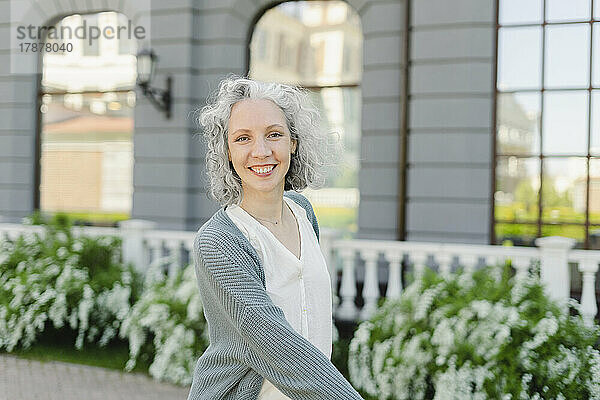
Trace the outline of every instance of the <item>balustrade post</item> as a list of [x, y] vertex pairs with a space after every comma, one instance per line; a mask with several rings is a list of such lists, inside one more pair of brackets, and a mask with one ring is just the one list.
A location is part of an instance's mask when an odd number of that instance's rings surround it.
[[343, 262], [343, 272], [340, 290], [340, 294], [342, 301], [340, 305], [336, 310], [336, 319], [349, 320], [354, 320], [357, 314], [357, 310], [354, 302], [356, 295], [356, 284], [354, 260], [355, 253], [353, 249], [341, 248], [339, 252]]
[[169, 256], [172, 258], [172, 262], [169, 263], [168, 270], [168, 276], [171, 277], [175, 275], [178, 270], [182, 268], [181, 251], [181, 240], [174, 240], [166, 240], [166, 246], [169, 252]]
[[582, 274], [582, 284], [581, 307], [582, 316], [586, 324], [592, 326], [598, 310], [597, 305], [595, 287], [595, 280], [598, 269], [598, 261], [593, 259], [585, 259], [579, 262], [579, 270]]
[[144, 243], [144, 236], [146, 232], [156, 228], [156, 222], [146, 220], [134, 219], [119, 221], [118, 225], [121, 232], [122, 242], [122, 255], [124, 263], [132, 263], [138, 272], [144, 273], [149, 264], [148, 255]]
[[417, 280], [421, 279], [425, 269], [427, 266], [428, 258], [428, 254], [424, 252], [415, 252], [411, 255], [411, 259], [413, 267], [413, 271], [414, 279]]
[[360, 317], [361, 320], [367, 320], [377, 311], [377, 302], [379, 298], [378, 272], [377, 263], [379, 251], [375, 250], [362, 250], [361, 252], [365, 262], [365, 272], [363, 289], [362, 293], [364, 301], [364, 305], [361, 312]]
[[545, 285], [547, 293], [553, 299], [566, 304], [570, 296], [570, 277], [568, 263], [568, 253], [573, 247], [575, 243], [574, 239], [556, 236], [551, 237], [537, 238], [535, 242], [540, 249], [540, 266], [541, 282]]
[[439, 274], [445, 278], [449, 277], [451, 273], [451, 266], [453, 258], [451, 254], [443, 252], [441, 253], [436, 255], [435, 258], [437, 262], [439, 265]]
[[400, 297], [403, 289], [402, 278], [402, 272], [401, 268], [403, 259], [403, 253], [393, 253], [390, 251], [386, 251], [388, 252], [384, 253], [386, 258], [389, 262], [389, 270], [388, 283], [386, 295], [386, 298], [391, 299], [396, 299]]

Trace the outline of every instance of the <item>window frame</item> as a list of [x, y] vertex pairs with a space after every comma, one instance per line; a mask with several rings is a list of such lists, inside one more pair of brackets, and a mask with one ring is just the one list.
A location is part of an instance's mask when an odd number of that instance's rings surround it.
[[[496, 14], [494, 76], [494, 93], [492, 117], [493, 121], [493, 150], [492, 187], [490, 200], [491, 204], [490, 243], [497, 244], [496, 226], [501, 224], [516, 225], [535, 225], [537, 229], [536, 237], [542, 237], [543, 230], [549, 227], [575, 226], [584, 228], [585, 234], [583, 242], [583, 249], [590, 249], [590, 229], [600, 223], [590, 223], [590, 167], [592, 160], [600, 160], [600, 154], [591, 155], [592, 121], [592, 93], [600, 93], [600, 86], [593, 86], [594, 34], [594, 24], [598, 24], [595, 28], [600, 29], [600, 19], [594, 19], [594, 0], [590, 0], [590, 19], [577, 21], [561, 21], [549, 22], [547, 18], [547, 7], [546, 0], [542, 0], [542, 21], [537, 23], [500, 24], [499, 18], [500, 4], [501, 0], [496, 0]], [[586, 154], [574, 154], [554, 155], [544, 154], [543, 142], [544, 134], [543, 125], [545, 102], [545, 93], [555, 93], [575, 90], [587, 93], [587, 149]], [[572, 222], [544, 223], [543, 214], [543, 199], [544, 177], [548, 175], [544, 173], [544, 159], [574, 158], [586, 158], [585, 187], [585, 222]], [[588, 59], [589, 76], [586, 88], [571, 86], [562, 88], [546, 88], [545, 73], [547, 59], [546, 54], [546, 32], [548, 26], [567, 26], [570, 25], [588, 25], [590, 37]], [[540, 89], [520, 89], [500, 90], [498, 85], [499, 49], [499, 36], [502, 28], [520, 28], [541, 26], [541, 85]], [[539, 190], [537, 196], [537, 218], [535, 222], [519, 220], [515, 218], [508, 220], [499, 219], [496, 215], [496, 207], [497, 177], [499, 160], [513, 156], [526, 159], [539, 160]], [[539, 155], [527, 155], [512, 153], [500, 153], [498, 143], [498, 99], [500, 95], [512, 93], [534, 93], [540, 95], [539, 134]]]

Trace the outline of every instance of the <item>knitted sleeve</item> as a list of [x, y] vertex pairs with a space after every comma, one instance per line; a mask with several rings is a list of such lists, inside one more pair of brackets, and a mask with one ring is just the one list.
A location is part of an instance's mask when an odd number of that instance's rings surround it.
[[320, 234], [319, 231], [319, 226], [312, 205], [308, 199], [303, 195], [297, 192], [293, 191], [289, 191], [284, 193], [290, 198], [300, 205], [306, 210], [307, 216], [312, 225], [316, 235], [318, 242]]
[[270, 381], [283, 393], [294, 400], [358, 400], [362, 398], [322, 352], [293, 329], [286, 319], [282, 310], [273, 304], [253, 266], [255, 262], [250, 253], [244, 249], [245, 245], [241, 240], [231, 233], [209, 229], [197, 235], [194, 248], [198, 279], [204, 279], [212, 289], [211, 293], [203, 293], [203, 300], [211, 302], [222, 311], [223, 317], [230, 321], [247, 346], [244, 363]]

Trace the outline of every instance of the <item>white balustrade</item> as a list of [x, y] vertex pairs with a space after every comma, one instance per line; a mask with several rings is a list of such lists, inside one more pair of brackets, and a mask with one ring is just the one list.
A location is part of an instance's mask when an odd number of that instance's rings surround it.
[[[600, 261], [600, 251], [588, 250], [573, 250], [574, 240], [560, 237], [545, 237], [536, 240], [537, 248], [521, 247], [372, 240], [342, 240], [336, 238], [337, 233], [325, 229], [321, 231], [320, 245], [330, 273], [336, 319], [354, 320], [370, 318], [376, 310], [380, 295], [378, 273], [378, 260], [380, 252], [389, 266], [386, 298], [400, 298], [403, 288], [402, 265], [405, 258], [413, 265], [413, 279], [420, 279], [431, 255], [439, 268], [440, 274], [449, 275], [455, 257], [466, 272], [474, 271], [482, 258], [485, 265], [503, 264], [510, 260], [519, 280], [527, 275], [532, 261], [540, 263], [541, 279], [549, 296], [565, 304], [570, 295], [569, 262], [576, 263], [582, 279], [581, 311], [586, 323], [591, 323], [598, 313], [595, 283]], [[150, 268], [150, 261], [161, 268], [167, 265], [169, 276], [183, 266], [182, 249], [191, 254], [196, 232], [154, 230], [156, 223], [139, 219], [119, 222], [119, 228], [85, 227], [73, 227], [74, 236], [117, 236], [122, 238], [122, 251], [123, 261], [133, 263], [137, 270], [143, 272]], [[44, 232], [44, 226], [0, 223], [0, 240], [14, 240], [21, 235], [31, 235]], [[355, 260], [357, 255], [366, 262], [362, 296], [365, 302], [361, 311], [355, 305], [357, 293], [356, 267]], [[337, 275], [337, 258], [341, 259], [341, 281], [339, 293], [340, 301], [336, 301]]]
[[536, 244], [540, 249], [541, 266], [540, 273], [541, 280], [545, 285], [550, 296], [554, 299], [560, 302], [566, 302], [570, 296], [570, 278], [568, 262], [568, 254], [576, 242], [574, 239], [552, 236], [554, 237], [545, 237], [536, 239]]
[[365, 276], [362, 294], [364, 301], [364, 305], [361, 311], [360, 318], [362, 320], [368, 319], [377, 311], [377, 303], [379, 299], [379, 289], [377, 264], [379, 252], [371, 249], [365, 249], [361, 254], [365, 261]]
[[146, 249], [144, 243], [144, 236], [146, 232], [152, 230], [156, 226], [155, 222], [143, 220], [132, 219], [132, 220], [121, 221], [118, 225], [122, 233], [122, 256], [125, 263], [132, 263], [137, 271], [142, 272], [147, 268], [149, 261]]
[[442, 252], [436, 255], [436, 260], [439, 265], [439, 273], [443, 276], [448, 276], [451, 274], [451, 270], [453, 258], [452, 254], [446, 252]]
[[403, 253], [390, 251], [384, 251], [384, 258], [388, 260], [389, 264], [389, 272], [387, 285], [386, 298], [395, 299], [399, 298], [403, 289], [402, 278], [402, 270], [401, 270], [403, 258]]
[[354, 248], [339, 248], [339, 254], [342, 260], [343, 275], [340, 290], [341, 302], [340, 306], [336, 309], [336, 318], [347, 320], [354, 320], [357, 315], [357, 309], [354, 303], [357, 291], [356, 289], [355, 268], [354, 262], [355, 252]]
[[581, 300], [580, 302], [582, 315], [587, 324], [591, 324], [598, 311], [596, 293], [595, 287], [596, 277], [598, 270], [598, 265], [600, 261], [600, 251], [575, 250], [570, 253], [569, 257], [569, 261], [577, 263], [579, 272], [582, 274], [582, 285]]
[[412, 258], [413, 272], [415, 279], [419, 279], [423, 275], [425, 267], [427, 266], [428, 257], [428, 253], [424, 251], [416, 251], [410, 255], [411, 260]]

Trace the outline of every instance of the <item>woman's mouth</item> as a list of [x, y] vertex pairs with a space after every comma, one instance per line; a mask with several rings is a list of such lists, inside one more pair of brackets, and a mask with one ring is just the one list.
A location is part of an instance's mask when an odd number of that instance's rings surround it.
[[274, 169], [277, 165], [269, 165], [271, 166], [259, 167], [249, 167], [249, 168], [253, 173], [255, 175], [261, 177], [266, 177], [271, 175]]

